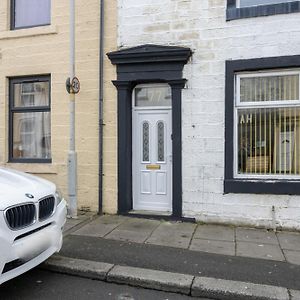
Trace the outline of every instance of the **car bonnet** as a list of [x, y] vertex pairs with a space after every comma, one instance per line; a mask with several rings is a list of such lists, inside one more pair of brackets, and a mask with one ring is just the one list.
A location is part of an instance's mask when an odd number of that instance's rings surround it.
[[55, 192], [55, 185], [48, 181], [28, 174], [9, 169], [4, 168], [0, 168], [0, 210], [3, 210], [11, 206], [22, 203], [38, 201], [41, 198]]

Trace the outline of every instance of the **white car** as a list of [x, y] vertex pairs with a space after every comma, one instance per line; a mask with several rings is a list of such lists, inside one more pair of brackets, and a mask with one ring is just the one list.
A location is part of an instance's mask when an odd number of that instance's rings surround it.
[[55, 184], [43, 179], [24, 173], [0, 167], [0, 284], [17, 276], [31, 269], [44, 261], [53, 254], [61, 249], [62, 243], [62, 230], [66, 220], [66, 203], [56, 188]]

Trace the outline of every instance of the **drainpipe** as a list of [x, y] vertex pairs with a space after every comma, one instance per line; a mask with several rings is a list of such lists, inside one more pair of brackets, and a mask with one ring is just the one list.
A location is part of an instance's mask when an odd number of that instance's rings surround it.
[[[69, 216], [72, 218], [77, 218], [77, 155], [75, 145], [75, 93], [71, 89], [69, 105], [70, 109], [70, 130], [68, 160], [68, 183], [69, 205]], [[75, 73], [75, 0], [70, 0], [70, 62], [70, 80], [74, 79]]]
[[104, 0], [100, 0], [100, 21], [99, 54], [99, 181], [98, 186], [99, 184], [98, 195], [98, 214], [102, 214], [103, 200], [103, 125], [104, 127], [103, 118], [103, 101], [104, 95], [103, 91], [104, 83], [104, 70], [103, 72], [104, 66]]

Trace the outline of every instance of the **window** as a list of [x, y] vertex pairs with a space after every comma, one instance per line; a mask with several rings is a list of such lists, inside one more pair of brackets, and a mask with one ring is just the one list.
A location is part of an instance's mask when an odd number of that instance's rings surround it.
[[163, 121], [159, 121], [157, 124], [157, 161], [160, 162], [164, 162], [165, 160], [165, 126]]
[[37, 77], [15, 78], [10, 80], [10, 112], [9, 116], [10, 120], [10, 136], [9, 159], [13, 162], [51, 162], [51, 131], [50, 98], [50, 76], [41, 76]]
[[300, 175], [300, 109], [299, 86], [300, 71], [288, 71], [284, 72], [253, 73], [240, 75], [236, 75], [235, 128], [236, 132], [235, 137], [235, 161], [236, 175], [247, 177], [255, 175], [272, 177], [277, 176], [282, 177]]
[[49, 25], [51, 22], [51, 0], [12, 0], [11, 26], [12, 29], [26, 28], [45, 25]]
[[281, 3], [293, 2], [293, 0], [237, 0], [236, 3], [236, 7], [240, 8], [243, 7], [248, 7], [262, 5], [276, 4]]
[[149, 143], [150, 137], [150, 131], [149, 124], [148, 122], [144, 122], [143, 125], [143, 138], [142, 136], [143, 144], [143, 162], [149, 162], [150, 160], [150, 155], [149, 151], [150, 141]]
[[252, 193], [300, 195], [300, 62], [300, 56], [284, 56], [279, 57], [226, 61], [225, 110], [225, 170], [224, 193]]
[[170, 107], [171, 105], [171, 87], [165, 84], [155, 84], [153, 85], [138, 85], [135, 89], [135, 101], [134, 105], [138, 107], [151, 107], [149, 106], [158, 107]]
[[227, 0], [227, 21], [244, 18], [264, 16], [279, 14], [285, 14], [289, 13], [300, 12], [300, 1], [286, 0]]

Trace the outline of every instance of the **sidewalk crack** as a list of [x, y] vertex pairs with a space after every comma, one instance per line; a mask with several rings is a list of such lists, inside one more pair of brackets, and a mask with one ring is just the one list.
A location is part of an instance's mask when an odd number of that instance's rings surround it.
[[189, 244], [187, 248], [189, 250], [192, 243], [192, 241], [194, 238], [195, 233], [199, 225], [199, 224], [196, 223], [196, 225], [191, 236], [191, 238], [189, 242]]
[[115, 230], [117, 229], [127, 221], [127, 219], [125, 219], [121, 222], [115, 227], [104, 235], [103, 236], [102, 238], [106, 238], [106, 236], [107, 236]]
[[143, 244], [147, 244], [146, 243], [152, 236], [154, 232], [154, 230], [155, 232], [157, 228], [158, 230], [158, 228], [162, 223], [163, 222], [159, 221], [159, 224], [153, 229], [149, 235], [143, 242]]
[[280, 241], [278, 237], [278, 232], [275, 232], [276, 240], [277, 238], [278, 245], [282, 254], [284, 258], [285, 262], [287, 262], [287, 259], [280, 243]]

